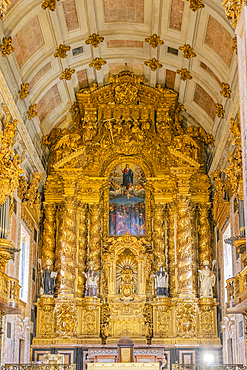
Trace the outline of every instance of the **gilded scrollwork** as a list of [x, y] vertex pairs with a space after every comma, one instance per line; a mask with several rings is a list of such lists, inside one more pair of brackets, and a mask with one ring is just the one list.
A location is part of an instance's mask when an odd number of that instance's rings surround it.
[[65, 296], [62, 297], [57, 299], [56, 300], [55, 304], [56, 326], [56, 334], [58, 337], [67, 338], [72, 338], [76, 335], [77, 329], [77, 311], [76, 302], [73, 300]]
[[199, 205], [199, 258], [200, 268], [203, 268], [203, 261], [208, 260], [211, 265], [212, 259], [212, 249], [211, 242], [212, 244], [211, 235], [211, 230], [210, 221], [209, 217], [210, 217], [209, 213], [211, 205], [211, 204], [212, 203], [208, 202]]
[[178, 292], [185, 294], [195, 294], [197, 290], [196, 267], [197, 266], [196, 259], [195, 230], [194, 214], [195, 212], [194, 208], [189, 199], [185, 197], [180, 198], [178, 204], [178, 211], [177, 234], [177, 255], [178, 277], [177, 275], [178, 283]]
[[101, 227], [101, 208], [100, 204], [92, 204], [89, 208], [90, 215], [89, 236], [89, 255], [88, 259], [94, 263], [94, 267], [98, 272], [101, 268], [101, 238], [102, 234]]
[[196, 301], [192, 299], [187, 299], [185, 300], [180, 300], [176, 308], [176, 324], [177, 336], [183, 338], [192, 338], [196, 336], [197, 325], [197, 321], [198, 305]]
[[85, 273], [86, 267], [87, 250], [88, 224], [88, 208], [87, 204], [83, 203], [78, 205], [78, 226], [79, 232], [78, 239], [79, 237], [78, 244], [78, 249], [77, 253], [78, 257], [78, 273], [77, 290], [77, 294], [82, 297], [84, 296], [85, 284], [85, 278], [83, 274], [84, 271]]
[[57, 289], [60, 294], [64, 293], [68, 293], [73, 294], [75, 291], [75, 277], [76, 255], [76, 237], [75, 233], [76, 223], [76, 215], [75, 211], [76, 207], [74, 197], [70, 196], [67, 196], [64, 201], [58, 207], [58, 233], [56, 251], [56, 270], [58, 271], [57, 284]]
[[51, 260], [53, 264], [54, 260], [55, 240], [55, 224], [56, 220], [55, 216], [56, 210], [56, 204], [48, 203], [44, 203], [44, 218], [43, 227], [42, 250], [42, 258], [43, 266], [46, 266], [46, 262], [47, 260]]
[[16, 132], [17, 120], [14, 120], [11, 124], [10, 122], [11, 116], [8, 116], [6, 122], [4, 131], [0, 131], [0, 185], [0, 206], [4, 204], [9, 195], [12, 199], [14, 191], [18, 187], [19, 181], [20, 176], [23, 172], [19, 165], [20, 163], [18, 154], [14, 152], [12, 147], [13, 143], [13, 139]]
[[164, 230], [164, 226], [163, 228], [164, 220], [164, 206], [160, 204], [156, 204], [155, 206], [154, 215], [153, 230], [154, 250], [155, 264], [154, 268], [157, 270], [159, 265], [160, 266], [164, 266], [166, 264], [165, 255], [165, 251]]

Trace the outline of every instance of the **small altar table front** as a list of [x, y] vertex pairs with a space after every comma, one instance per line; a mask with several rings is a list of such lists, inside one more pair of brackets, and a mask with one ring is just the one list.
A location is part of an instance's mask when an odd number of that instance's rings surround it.
[[159, 362], [155, 363], [138, 363], [130, 362], [128, 363], [88, 363], [87, 365], [87, 369], [90, 370], [142, 370], [159, 370], [160, 366]]

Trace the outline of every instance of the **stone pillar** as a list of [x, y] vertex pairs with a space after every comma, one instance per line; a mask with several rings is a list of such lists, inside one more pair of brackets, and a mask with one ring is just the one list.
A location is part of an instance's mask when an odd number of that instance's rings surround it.
[[90, 223], [89, 226], [89, 261], [93, 261], [94, 263], [94, 269], [98, 272], [101, 268], [101, 214], [101, 209], [100, 204], [96, 203], [90, 205], [89, 210]]
[[209, 219], [209, 215], [210, 203], [199, 204], [199, 265], [200, 269], [203, 269], [203, 261], [208, 260], [211, 266], [212, 259], [212, 255], [211, 234], [211, 229]]
[[178, 282], [178, 291], [180, 298], [186, 297], [188, 295], [195, 295], [197, 291], [197, 260], [195, 244], [195, 211], [190, 202], [189, 198], [185, 196], [181, 196], [178, 203], [177, 237], [177, 270], [178, 274], [177, 278]]
[[242, 150], [243, 185], [244, 195], [245, 221], [245, 229], [247, 224], [247, 173], [247, 144], [246, 140], [247, 134], [247, 52], [246, 48], [247, 38], [247, 6], [243, 5], [236, 30], [237, 38], [238, 61], [239, 81], [239, 92], [240, 114], [241, 128]]
[[76, 207], [74, 197], [70, 196], [66, 196], [64, 202], [61, 203], [59, 207], [58, 234], [56, 252], [56, 271], [58, 272], [57, 281], [58, 292], [60, 295], [64, 294], [73, 295], [75, 291], [75, 279], [76, 257], [76, 213], [75, 209]]
[[164, 232], [163, 228], [164, 224], [164, 208], [162, 204], [156, 204], [155, 207], [154, 212], [153, 233], [153, 237], [154, 245], [153, 247], [155, 262], [154, 266], [157, 271], [158, 267], [159, 264], [165, 265], [166, 261], [165, 260], [165, 251]]
[[169, 280], [170, 294], [173, 298], [176, 295], [177, 291], [176, 276], [177, 272], [176, 265], [176, 241], [175, 239], [176, 235], [175, 231], [177, 226], [177, 207], [175, 203], [172, 203], [168, 205], [168, 241], [169, 249], [168, 247], [169, 275]]
[[42, 262], [44, 267], [46, 266], [46, 262], [49, 258], [54, 264], [54, 260], [55, 238], [55, 230], [56, 226], [55, 222], [56, 212], [56, 204], [50, 203], [44, 203], [44, 224], [43, 235], [42, 256]]
[[78, 274], [77, 293], [79, 297], [83, 297], [84, 296], [85, 286], [85, 278], [83, 274], [84, 271], [85, 273], [86, 267], [87, 248], [88, 240], [88, 208], [87, 204], [83, 203], [78, 204], [78, 239], [79, 237], [78, 244]]

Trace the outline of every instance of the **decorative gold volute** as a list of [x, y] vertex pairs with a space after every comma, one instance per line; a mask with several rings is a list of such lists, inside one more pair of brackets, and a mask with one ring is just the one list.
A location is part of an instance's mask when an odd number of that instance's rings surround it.
[[4, 204], [9, 195], [12, 199], [14, 191], [18, 187], [19, 177], [23, 172], [23, 171], [20, 167], [19, 157], [12, 148], [13, 140], [16, 132], [17, 120], [14, 120], [11, 124], [10, 122], [11, 116], [8, 116], [6, 122], [4, 132], [0, 130], [0, 206]]
[[40, 208], [41, 204], [40, 197], [39, 193], [37, 191], [38, 185], [42, 177], [40, 173], [34, 171], [32, 180], [29, 185], [27, 183], [24, 177], [20, 177], [19, 181], [18, 194], [22, 202], [22, 217], [33, 231], [34, 223], [39, 224], [40, 214]]
[[186, 130], [183, 126], [183, 119], [180, 113], [186, 109], [177, 100], [177, 93], [159, 85], [155, 88], [145, 85], [143, 76], [137, 76], [128, 71], [124, 71], [109, 77], [109, 84], [103, 87], [99, 87], [95, 83], [91, 88], [83, 89], [75, 95], [77, 100], [73, 105], [71, 109], [74, 127], [70, 130], [53, 129], [50, 134], [43, 138], [42, 146], [48, 145], [50, 152], [50, 163], [55, 165], [56, 170], [65, 166], [74, 166], [75, 160], [79, 163], [81, 168], [90, 172], [90, 176], [97, 177], [102, 171], [103, 162], [107, 163], [111, 161], [113, 156], [122, 154], [141, 156], [143, 162], [147, 161], [157, 171], [165, 171], [168, 165], [181, 166], [185, 165], [197, 168], [204, 162], [203, 155], [204, 146], [213, 143], [211, 135], [206, 134], [203, 129], [189, 126]]

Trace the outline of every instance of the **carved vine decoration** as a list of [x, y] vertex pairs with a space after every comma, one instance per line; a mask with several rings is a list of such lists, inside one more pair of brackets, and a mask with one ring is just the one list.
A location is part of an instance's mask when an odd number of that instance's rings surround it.
[[234, 145], [234, 150], [230, 154], [226, 168], [222, 171], [216, 170], [211, 176], [215, 182], [215, 188], [214, 201], [213, 212], [214, 218], [217, 218], [218, 209], [226, 200], [226, 193], [228, 193], [230, 197], [234, 194], [238, 197], [239, 200], [243, 200], [243, 183], [242, 160], [241, 135], [240, 121], [235, 121], [234, 118], [230, 118], [231, 126], [230, 131], [232, 135], [232, 145]]
[[147, 158], [152, 162], [157, 171], [162, 171], [171, 166], [191, 165], [197, 167], [202, 166], [204, 162], [204, 146], [213, 144], [213, 137], [200, 128], [190, 126], [186, 128], [183, 125], [183, 119], [180, 113], [185, 110], [181, 103], [177, 103], [177, 95], [174, 91], [158, 86], [154, 88], [144, 85], [143, 76], [138, 76], [126, 71], [109, 77], [110, 84], [99, 88], [94, 84], [91, 88], [83, 89], [76, 95], [77, 99], [70, 110], [73, 116], [73, 129], [53, 129], [50, 134], [43, 138], [42, 146], [48, 146], [50, 153], [50, 167], [61, 168], [65, 162], [67, 167], [75, 165], [75, 156], [82, 170], [88, 170], [92, 173], [99, 173], [102, 167], [101, 158], [108, 158], [108, 162], [121, 155], [132, 155]]
[[13, 143], [13, 139], [16, 132], [17, 120], [14, 120], [11, 124], [10, 121], [11, 116], [8, 116], [6, 122], [4, 131], [0, 131], [0, 206], [4, 204], [9, 195], [12, 200], [14, 191], [18, 187], [19, 177], [24, 171], [20, 168], [20, 163], [18, 154], [14, 152], [12, 147]]

